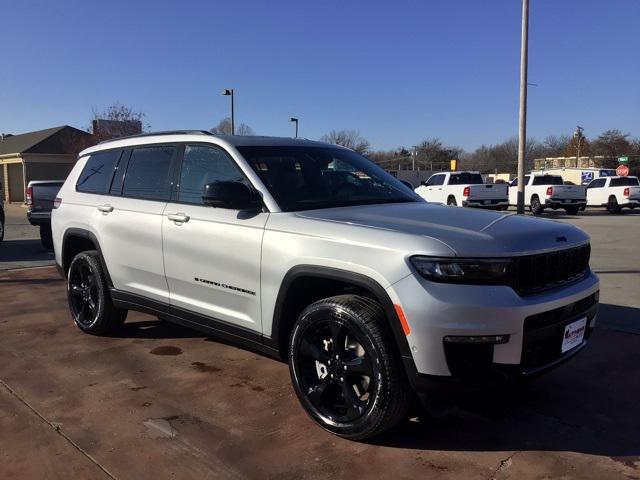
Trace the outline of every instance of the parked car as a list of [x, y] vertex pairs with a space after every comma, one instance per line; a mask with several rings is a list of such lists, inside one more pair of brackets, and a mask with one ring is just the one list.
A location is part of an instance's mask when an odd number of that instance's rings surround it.
[[339, 146], [299, 139], [213, 135], [206, 132], [164, 132], [108, 141], [83, 151], [59, 194], [51, 217], [56, 262], [65, 278], [71, 316], [80, 330], [94, 335], [108, 334], [124, 323], [128, 310], [141, 310], [288, 361], [292, 384], [303, 408], [322, 428], [349, 439], [371, 438], [396, 424], [405, 416], [414, 392], [424, 399], [433, 388], [471, 389], [538, 375], [575, 356], [584, 348], [593, 330], [598, 302], [599, 280], [589, 267], [589, 236], [573, 225], [487, 211], [472, 211], [427, 203], [405, 185], [357, 153]]
[[48, 250], [53, 250], [52, 236], [51, 231], [51, 214], [58, 192], [65, 181], [49, 180], [47, 181], [30, 181], [28, 184], [25, 197], [27, 206], [27, 218], [32, 225], [39, 226], [41, 242], [44, 248]]
[[0, 181], [0, 243], [4, 240], [5, 223], [4, 200], [4, 192], [2, 183]]
[[[582, 186], [572, 185], [566, 185], [562, 177], [558, 175], [538, 174], [531, 174], [524, 177], [525, 188], [524, 193], [524, 198], [525, 206], [529, 207], [531, 212], [537, 215], [542, 213], [547, 207], [556, 210], [563, 207], [567, 213], [574, 215], [578, 214], [579, 210], [584, 209], [586, 205], [586, 188]], [[512, 205], [517, 205], [517, 177], [510, 183], [509, 192], [509, 203]]]
[[480, 172], [441, 172], [433, 175], [425, 182], [415, 190], [421, 197], [430, 202], [443, 203], [452, 206], [475, 207], [506, 210], [509, 205], [507, 186], [498, 184], [485, 184]]
[[637, 177], [633, 176], [622, 177], [618, 176], [612, 177], [602, 177], [591, 181], [587, 187], [587, 206], [594, 207], [606, 207], [609, 212], [613, 214], [620, 213], [622, 208], [628, 208], [633, 209], [640, 204], [640, 184]]

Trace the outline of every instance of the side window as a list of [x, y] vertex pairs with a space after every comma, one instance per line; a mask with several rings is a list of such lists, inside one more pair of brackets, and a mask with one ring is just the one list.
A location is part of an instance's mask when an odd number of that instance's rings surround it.
[[595, 179], [597, 180], [593, 180], [589, 185], [588, 188], [600, 188], [604, 187], [606, 180], [607, 179]]
[[121, 150], [114, 150], [116, 151], [99, 152], [91, 155], [81, 173], [76, 184], [76, 190], [80, 192], [102, 194], [106, 194], [109, 190], [115, 167], [121, 154]]
[[130, 158], [124, 180], [123, 196], [156, 200], [169, 200], [171, 195], [171, 171], [172, 161], [176, 150], [175, 146], [159, 146], [134, 149]]
[[131, 153], [130, 149], [124, 150], [115, 168], [115, 172], [109, 193], [111, 195], [115, 195], [120, 196], [122, 192], [122, 188], [124, 177], [126, 167]]
[[444, 181], [444, 175], [435, 175], [430, 178], [428, 185], [430, 186], [434, 186], [443, 185]]
[[180, 178], [178, 198], [178, 202], [197, 204], [202, 204], [202, 196], [205, 184], [221, 181], [229, 181], [240, 182], [250, 185], [233, 159], [220, 148], [197, 145], [187, 145], [185, 149]]

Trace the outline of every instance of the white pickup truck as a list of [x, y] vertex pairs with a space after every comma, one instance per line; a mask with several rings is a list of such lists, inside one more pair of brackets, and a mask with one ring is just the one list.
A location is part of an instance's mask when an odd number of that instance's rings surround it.
[[592, 207], [606, 207], [609, 212], [613, 214], [620, 213], [622, 208], [629, 208], [633, 209], [637, 206], [640, 206], [640, 184], [637, 177], [634, 176], [626, 177], [613, 176], [615, 177], [603, 177], [595, 179], [588, 184], [587, 189], [587, 206]]
[[[547, 207], [555, 210], [559, 208], [564, 208], [567, 213], [575, 215], [582, 209], [586, 208], [586, 189], [584, 186], [570, 185], [565, 185], [562, 177], [558, 175], [540, 174], [531, 174], [524, 177], [525, 188], [524, 195], [525, 206], [528, 206], [533, 214], [541, 214]], [[510, 183], [509, 190], [509, 203], [512, 205], [517, 205], [517, 178]]]
[[421, 197], [430, 202], [439, 203], [455, 206], [488, 208], [499, 210], [506, 210], [509, 204], [508, 199], [508, 189], [506, 184], [485, 184], [481, 174], [477, 172], [445, 172], [435, 174], [415, 190]]

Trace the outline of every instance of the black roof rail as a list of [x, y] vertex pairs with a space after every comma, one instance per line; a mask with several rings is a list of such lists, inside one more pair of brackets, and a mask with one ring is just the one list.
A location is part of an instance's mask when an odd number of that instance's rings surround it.
[[193, 134], [200, 135], [205, 135], [214, 136], [214, 134], [208, 131], [204, 130], [167, 130], [169, 131], [148, 132], [137, 134], [119, 137], [111, 139], [105, 140], [98, 143], [101, 144], [126, 139], [139, 138], [144, 137], [166, 135], [189, 135]]

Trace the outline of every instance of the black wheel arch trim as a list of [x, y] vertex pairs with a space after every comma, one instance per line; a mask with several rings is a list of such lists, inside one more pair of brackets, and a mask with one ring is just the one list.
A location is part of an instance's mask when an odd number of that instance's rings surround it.
[[66, 229], [63, 235], [61, 257], [63, 264], [59, 266], [65, 279], [68, 273], [64, 267], [65, 251], [68, 245], [68, 241], [70, 237], [79, 237], [91, 241], [98, 252], [106, 278], [108, 287], [112, 289], [113, 284], [105, 261], [100, 243], [94, 233], [88, 230], [74, 227]]
[[282, 346], [277, 344], [282, 336], [281, 330], [287, 323], [283, 316], [286, 298], [291, 285], [298, 279], [302, 277], [312, 277], [339, 281], [363, 288], [371, 292], [375, 298], [382, 306], [394, 337], [395, 343], [403, 360], [403, 364], [410, 380], [418, 374], [410, 349], [408, 342], [404, 333], [393, 303], [385, 289], [375, 280], [365, 275], [337, 268], [311, 265], [298, 265], [290, 269], [283, 278], [278, 294], [274, 310], [271, 337], [280, 350]]

